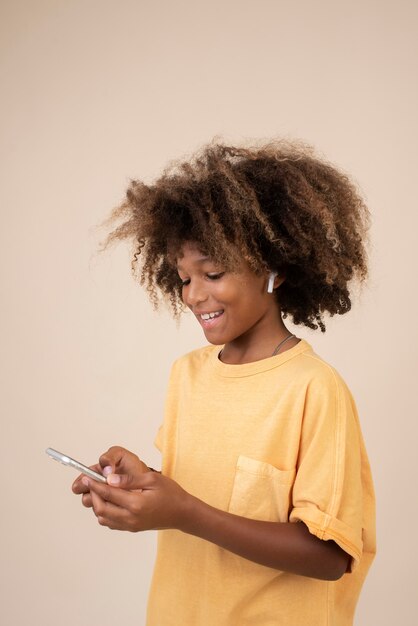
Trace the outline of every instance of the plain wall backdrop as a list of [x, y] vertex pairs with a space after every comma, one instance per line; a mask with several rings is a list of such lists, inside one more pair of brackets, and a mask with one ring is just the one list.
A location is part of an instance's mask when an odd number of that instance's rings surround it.
[[0, 0], [1, 55], [1, 347], [1, 544], [0, 620], [3, 625], [84, 626], [143, 626], [155, 547], [155, 533], [134, 534], [113, 532], [100, 527], [69, 489], [76, 473], [49, 460], [43, 451], [50, 445], [89, 464], [111, 445], [118, 444], [134, 450], [151, 465], [159, 467], [159, 455], [152, 442], [161, 419], [169, 366], [177, 356], [206, 343], [199, 327], [187, 314], [178, 329], [166, 310], [154, 314], [145, 294], [131, 277], [129, 248], [122, 245], [101, 256], [95, 253], [103, 236], [94, 228], [123, 197], [130, 178], [154, 179], [170, 159], [187, 155], [217, 135], [232, 142], [283, 136], [304, 139], [353, 176], [363, 191], [372, 214], [371, 278], [348, 315], [328, 320], [326, 335], [299, 327], [295, 330], [342, 373], [356, 398], [374, 476], [378, 502], [378, 555], [365, 583], [357, 611], [356, 626], [415, 625], [417, 495], [415, 462], [418, 431], [414, 395], [416, 372], [416, 235], [418, 10], [414, 0], [287, 1], [99, 0]]

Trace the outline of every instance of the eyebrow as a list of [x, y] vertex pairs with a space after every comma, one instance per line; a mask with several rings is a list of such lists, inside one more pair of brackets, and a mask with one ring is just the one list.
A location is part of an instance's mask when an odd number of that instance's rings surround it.
[[[195, 263], [202, 264], [211, 259], [210, 258], [209, 256], [203, 256], [196, 260]], [[177, 270], [181, 270], [183, 269], [181, 265], [182, 264], [177, 264]]]

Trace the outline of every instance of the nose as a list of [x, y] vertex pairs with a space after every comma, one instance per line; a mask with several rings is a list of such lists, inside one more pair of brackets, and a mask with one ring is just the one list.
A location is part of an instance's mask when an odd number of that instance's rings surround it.
[[194, 280], [196, 281], [191, 281], [188, 285], [183, 288], [183, 299], [185, 303], [188, 307], [192, 309], [196, 307], [207, 300], [208, 296], [207, 290], [203, 282], [198, 280]]

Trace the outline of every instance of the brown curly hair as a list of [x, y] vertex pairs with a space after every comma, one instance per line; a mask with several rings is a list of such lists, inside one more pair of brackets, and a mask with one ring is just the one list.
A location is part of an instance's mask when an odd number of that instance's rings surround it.
[[[299, 141], [278, 140], [256, 147], [234, 147], [212, 142], [186, 161], [171, 163], [151, 186], [133, 179], [123, 201], [103, 224], [115, 226], [102, 246], [102, 251], [116, 240], [130, 239], [134, 243], [132, 269], [141, 284], [145, 286], [154, 305], [158, 307], [158, 292], [170, 301], [175, 317], [182, 311], [181, 282], [177, 273], [175, 260], [184, 242], [196, 242], [200, 249], [226, 268], [232, 270], [243, 256], [255, 273], [274, 270], [287, 277], [276, 292], [283, 316], [291, 315], [294, 323], [325, 331], [323, 314], [344, 314], [350, 310], [351, 303], [348, 285], [353, 278], [363, 282], [367, 275], [366, 236], [369, 224], [369, 212], [354, 184], [347, 175], [316, 155], [312, 147]], [[116, 227], [114, 223], [122, 218], [124, 222]]]

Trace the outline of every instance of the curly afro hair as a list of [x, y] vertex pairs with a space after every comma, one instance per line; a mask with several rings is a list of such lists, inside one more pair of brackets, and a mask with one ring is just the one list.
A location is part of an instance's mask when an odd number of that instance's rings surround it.
[[348, 284], [354, 279], [361, 283], [367, 276], [366, 236], [369, 224], [369, 213], [353, 182], [341, 171], [315, 155], [313, 148], [299, 141], [278, 140], [258, 147], [234, 147], [212, 142], [186, 161], [172, 163], [151, 186], [134, 179], [128, 188], [125, 201], [115, 209], [104, 224], [113, 228], [103, 245], [102, 250], [117, 240], [130, 239], [133, 243], [132, 269], [141, 284], [145, 286], [155, 307], [159, 304], [159, 293], [169, 300], [176, 318], [183, 309], [180, 280], [176, 268], [175, 260], [185, 242], [195, 242], [199, 248], [231, 271], [243, 257], [255, 273], [274, 270], [285, 276], [285, 282], [275, 291], [283, 317], [291, 316], [294, 323], [325, 331], [323, 314], [344, 314], [352, 308]]

